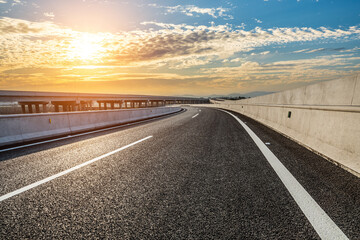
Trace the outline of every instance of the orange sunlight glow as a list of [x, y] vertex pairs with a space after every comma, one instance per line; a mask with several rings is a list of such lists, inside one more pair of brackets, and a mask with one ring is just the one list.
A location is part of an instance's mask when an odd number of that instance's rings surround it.
[[69, 46], [68, 51], [66, 55], [69, 60], [79, 60], [83, 62], [101, 62], [101, 58], [103, 57], [106, 50], [102, 45], [104, 39], [101, 35], [85, 33], [80, 33], [82, 34], [78, 36], [72, 40]]

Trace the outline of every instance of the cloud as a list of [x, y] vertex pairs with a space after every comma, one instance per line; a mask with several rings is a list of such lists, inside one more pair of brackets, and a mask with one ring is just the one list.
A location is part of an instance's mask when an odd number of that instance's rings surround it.
[[293, 53], [308, 53], [325, 52], [346, 52], [345, 48], [341, 47], [342, 48], [321, 48], [315, 49], [309, 50], [311, 49], [304, 49], [291, 52]]
[[258, 23], [262, 23], [262, 21], [258, 19], [254, 18], [254, 20]]
[[[199, 25], [173, 24], [154, 22], [143, 22], [146, 29], [115, 33], [85, 33], [62, 27], [50, 22], [34, 22], [10, 18], [0, 18], [0, 88], [30, 84], [46, 85], [44, 83], [66, 86], [75, 80], [85, 82], [101, 82], [110, 88], [103, 88], [99, 85], [94, 86], [94, 91], [116, 91], [109, 86], [120, 86], [126, 88], [125, 83], [131, 85], [133, 89], [141, 89], [150, 82], [156, 84], [170, 84], [165, 81], [172, 81], [182, 91], [193, 91], [195, 85], [204, 91], [210, 91], [216, 87], [220, 90], [246, 87], [251, 89], [250, 80], [254, 86], [272, 86], [281, 83], [297, 84], [301, 82], [328, 79], [355, 71], [359, 60], [353, 54], [331, 55], [292, 61], [278, 61], [266, 64], [247, 59], [244, 54], [236, 59], [239, 54], [266, 48], [273, 45], [280, 46], [292, 43], [319, 41], [358, 39], [360, 34], [359, 27], [350, 27], [345, 29], [311, 28], [279, 28], [263, 29], [258, 27], [247, 31], [228, 25]], [[327, 51], [339, 52], [349, 51], [342, 48], [323, 48]], [[319, 48], [315, 49], [303, 49], [295, 52], [324, 51]], [[256, 53], [260, 56], [270, 54], [269, 50]], [[223, 65], [234, 67], [222, 67], [224, 62], [234, 63]], [[53, 69], [48, 72], [39, 69]], [[358, 47], [350, 50], [358, 52]], [[21, 69], [16, 72], [8, 70]], [[144, 74], [149, 71], [153, 74]], [[28, 69], [38, 68], [33, 71]]]
[[253, 53], [249, 54], [252, 56], [259, 55], [266, 55], [270, 53], [270, 51], [262, 51], [264, 52], [257, 53]]
[[[325, 28], [314, 29], [310, 28], [281, 28], [263, 29], [258, 27], [249, 31], [237, 28], [227, 24], [223, 25], [213, 25], [209, 26], [201, 25], [196, 26], [183, 24], [173, 24], [153, 22], [143, 22], [145, 26], [158, 26], [158, 30], [151, 29], [122, 32], [115, 34], [107, 33], [87, 34], [60, 27], [50, 22], [33, 22], [9, 18], [0, 18], [0, 49], [4, 54], [0, 62], [3, 66], [18, 65], [23, 67], [33, 64], [42, 64], [60, 67], [67, 65], [74, 65], [131, 66], [146, 66], [155, 68], [167, 66], [176, 69], [185, 68], [207, 64], [215, 59], [221, 60], [226, 59], [239, 52], [248, 52], [260, 47], [264, 47], [274, 44], [281, 45], [294, 42], [306, 42], [327, 39], [337, 39], [342, 37], [353, 38], [359, 37], [360, 31], [357, 27], [351, 27], [347, 29], [336, 29], [332, 30]], [[93, 53], [94, 57], [90, 59], [80, 59], [76, 43], [88, 39], [88, 48], [98, 48], [97, 52]], [[264, 51], [257, 54], [262, 55], [270, 54], [269, 51]], [[311, 51], [316, 52], [322, 49], [306, 50], [297, 51]]]
[[27, 1], [17, 0], [13, 0], [12, 6], [19, 5], [24, 5], [26, 2]]
[[[183, 61], [185, 57], [188, 64], [178, 64], [185, 66], [191, 66], [205, 63], [211, 58], [225, 59], [238, 52], [247, 52], [259, 47], [264, 47], [273, 44], [285, 44], [295, 42], [306, 42], [327, 39], [337, 39], [342, 37], [355, 38], [359, 37], [360, 31], [357, 27], [351, 27], [347, 29], [336, 29], [332, 30], [325, 28], [314, 29], [310, 28], [281, 28], [263, 29], [258, 27], [249, 31], [235, 28], [230, 25], [214, 25], [208, 26], [200, 25], [196, 26], [183, 24], [172, 24], [153, 22], [143, 22], [144, 26], [154, 25], [161, 29], [155, 30], [139, 30], [120, 33], [116, 34], [106, 33], [87, 34], [60, 27], [50, 22], [33, 22], [9, 18], [0, 18], [0, 26], [1, 42], [3, 46], [8, 46], [4, 49], [5, 55], [1, 62], [18, 62], [17, 58], [21, 60], [24, 64], [33, 62], [36, 58], [30, 57], [27, 61], [23, 58], [29, 54], [17, 56], [19, 47], [26, 48], [30, 52], [40, 53], [44, 56], [54, 56], [53, 52], [60, 53], [54, 64], [63, 63], [68, 60], [69, 64], [73, 60], [63, 56], [70, 51], [76, 51], [72, 45], [73, 41], [80, 38], [92, 39], [93, 43], [101, 50], [101, 59], [88, 60], [89, 64], [120, 65], [161, 64], [168, 62], [174, 66], [174, 61]], [[325, 49], [316, 49], [312, 50], [302, 50], [296, 51], [313, 52], [321, 51]], [[269, 54], [269, 50], [257, 54], [264, 55]], [[12, 34], [12, 37], [3, 37], [7, 34]], [[43, 61], [48, 62], [47, 58], [41, 57]]]
[[212, 79], [221, 79], [222, 83], [230, 88], [234, 88], [252, 90], [268, 90], [277, 91], [287, 89], [290, 87], [297, 87], [313, 81], [321, 81], [334, 79], [359, 73], [358, 64], [353, 64], [354, 57], [346, 56], [331, 55], [317, 58], [302, 59], [296, 60], [279, 61], [263, 64], [253, 61], [246, 61], [239, 66], [232, 67], [202, 68], [201, 71]]
[[240, 62], [244, 60], [240, 58], [236, 58], [231, 60], [229, 61], [231, 62]]
[[359, 47], [355, 47], [351, 49], [343, 49], [339, 51], [341, 52], [355, 52], [360, 50], [360, 48]]
[[302, 49], [300, 50], [294, 51], [291, 53], [300, 53], [308, 51], [310, 49]]
[[[49, 30], [50, 29], [59, 29], [59, 27], [49, 22], [32, 22], [24, 20], [11, 18], [3, 17], [4, 18], [0, 18], [0, 35], [7, 34], [31, 34], [38, 33]], [[53, 34], [55, 33], [50, 33]]]
[[0, 0], [0, 3], [6, 3], [8, 2], [4, 0]]
[[171, 14], [174, 13], [180, 13], [184, 14], [188, 16], [199, 16], [195, 14], [206, 15], [208, 15], [214, 18], [217, 18], [222, 17], [228, 19], [233, 19], [233, 16], [230, 15], [226, 13], [231, 9], [221, 7], [213, 8], [201, 8], [194, 5], [189, 5], [181, 6], [183, 5], [171, 6], [160, 6], [154, 3], [153, 4], [149, 4], [147, 5], [151, 7], [162, 8], [166, 9], [166, 12]]
[[312, 53], [316, 52], [325, 51], [325, 48], [318, 48], [320, 49], [315, 49], [305, 52], [308, 53]]
[[53, 19], [55, 16], [53, 12], [44, 12], [44, 16], [48, 17]]

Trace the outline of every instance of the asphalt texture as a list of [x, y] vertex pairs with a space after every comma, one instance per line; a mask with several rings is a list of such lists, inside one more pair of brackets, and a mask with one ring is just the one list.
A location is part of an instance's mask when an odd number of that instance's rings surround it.
[[[249, 135], [233, 117], [226, 113], [215, 109], [189, 107], [186, 112], [147, 123], [15, 150], [0, 153], [0, 195], [6, 194], [151, 135], [151, 138], [56, 179], [0, 202], [0, 239], [320, 239], [316, 232]], [[269, 148], [279, 159], [346, 235], [351, 239], [360, 239], [360, 179], [285, 137], [249, 118], [236, 113], [264, 142], [270, 143]]]

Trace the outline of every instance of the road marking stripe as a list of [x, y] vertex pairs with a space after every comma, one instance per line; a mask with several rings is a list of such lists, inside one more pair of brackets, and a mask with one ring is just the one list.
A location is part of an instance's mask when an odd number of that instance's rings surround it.
[[[119, 126], [116, 126], [98, 130], [77, 134], [67, 136], [49, 140], [38, 142], [33, 143], [19, 146], [8, 148], [0, 150], [0, 153], [12, 150], [28, 147], [42, 144], [47, 143], [63, 140], [90, 134], [100, 132], [106, 131], [114, 129], [121, 128], [128, 126], [135, 125], [137, 124], [160, 119], [167, 117], [169, 116], [167, 115], [164, 116], [156, 117], [155, 118], [147, 119], [131, 123], [124, 124]], [[179, 111], [182, 112], [183, 112], [183, 110]]]
[[90, 164], [104, 158], [121, 151], [148, 139], [152, 138], [152, 136], [149, 136], [132, 143], [105, 154], [88, 161], [71, 168], [51, 176], [31, 184], [14, 191], [4, 195], [0, 197], [0, 202], [19, 194], [26, 191], [36, 187], [42, 184], [46, 183], [59, 177], [67, 174], [80, 168]]
[[198, 112], [197, 114], [196, 114], [193, 116], [191, 117], [193, 118], [197, 117], [199, 114]]
[[280, 161], [260, 139], [252, 130], [237, 117], [233, 114], [226, 111], [220, 110], [229, 114], [237, 120], [247, 132], [256, 144], [265, 157], [281, 180], [302, 211], [312, 225], [315, 230], [321, 239], [348, 239], [344, 233], [340, 229], [325, 212], [302, 186]]

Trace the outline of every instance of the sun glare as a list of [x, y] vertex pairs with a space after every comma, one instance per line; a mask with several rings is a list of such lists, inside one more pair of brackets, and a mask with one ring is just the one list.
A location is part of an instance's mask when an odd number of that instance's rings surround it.
[[70, 43], [69, 50], [67, 54], [68, 58], [72, 60], [80, 60], [86, 62], [91, 62], [95, 61], [95, 62], [100, 60], [102, 56], [102, 54], [105, 50], [102, 45], [102, 37], [94, 34], [82, 34], [76, 38]]

